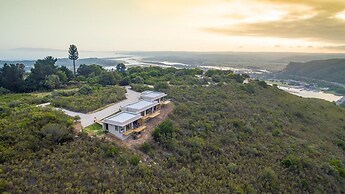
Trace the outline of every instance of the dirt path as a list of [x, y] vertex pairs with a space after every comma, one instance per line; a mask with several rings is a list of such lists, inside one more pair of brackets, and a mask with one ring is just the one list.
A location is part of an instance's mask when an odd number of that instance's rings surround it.
[[82, 131], [83, 127], [82, 128], [81, 122], [76, 122], [73, 124], [74, 132], [77, 134]]

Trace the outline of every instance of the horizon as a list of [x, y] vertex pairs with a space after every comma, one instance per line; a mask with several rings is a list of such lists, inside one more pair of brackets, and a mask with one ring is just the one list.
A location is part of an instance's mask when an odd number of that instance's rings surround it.
[[[216, 54], [236, 53], [247, 54], [283, 54], [290, 55], [288, 54], [295, 55], [341, 55], [345, 53], [339, 52], [296, 52], [292, 51], [288, 52], [276, 51], [189, 51], [185, 50], [177, 51], [162, 50], [156, 51], [142, 51], [138, 50], [128, 51], [101, 51], [83, 50], [79, 50], [80, 55], [80, 59], [96, 58], [101, 59], [116, 57], [116, 55], [121, 55], [136, 56], [132, 54], [135, 53], [176, 53], [187, 53]], [[31, 48], [25, 47], [27, 48], [17, 48], [5, 50], [0, 50], [0, 61], [34, 61], [38, 59], [42, 59], [47, 56], [52, 56], [58, 59], [68, 59], [68, 49], [40, 48]], [[12, 54], [6, 55], [6, 51]]]
[[125, 2], [117, 0], [111, 1], [80, 0], [71, 2], [66, 0], [56, 2], [52, 1], [34, 0], [29, 2], [14, 0], [0, 0], [0, 20], [3, 25], [3, 30], [0, 35], [0, 51], [22, 48], [48, 48], [64, 50], [72, 43], [76, 45], [80, 51], [107, 52], [255, 52], [327, 53], [345, 53], [345, 2], [340, 0], [304, 0], [300, 1], [264, 0], [241, 1], [237, 0], [218, 0], [210, 2], [205, 0], [178, 1], [168, 0], [164, 1], [152, 0], [135, 1], [131, 0]]

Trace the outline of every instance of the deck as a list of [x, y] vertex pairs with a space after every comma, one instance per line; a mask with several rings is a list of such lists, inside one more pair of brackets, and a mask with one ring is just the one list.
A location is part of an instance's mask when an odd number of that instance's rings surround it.
[[145, 121], [145, 120], [154, 118], [158, 116], [159, 114], [160, 116], [160, 110], [157, 111], [151, 114], [145, 116], [141, 118], [141, 119]]
[[127, 136], [135, 132], [140, 132], [144, 130], [145, 128], [146, 130], [146, 126], [142, 125], [144, 126], [141, 126], [137, 128], [129, 130], [123, 133], [123, 134]]

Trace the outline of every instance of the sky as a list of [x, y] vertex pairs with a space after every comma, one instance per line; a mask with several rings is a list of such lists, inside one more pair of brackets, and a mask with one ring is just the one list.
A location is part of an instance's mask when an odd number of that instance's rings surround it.
[[345, 0], [57, 0], [0, 0], [0, 50], [8, 50], [22, 48], [36, 48], [67, 49], [70, 44], [78, 45], [79, 50], [98, 51], [214, 51], [257, 52], [345, 52]]

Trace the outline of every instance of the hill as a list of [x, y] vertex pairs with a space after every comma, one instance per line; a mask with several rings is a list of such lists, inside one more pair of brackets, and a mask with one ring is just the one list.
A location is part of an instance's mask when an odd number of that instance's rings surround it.
[[99, 139], [86, 137], [82, 134], [70, 136], [71, 120], [61, 115], [62, 112], [38, 108], [22, 101], [31, 101], [28, 95], [14, 97], [13, 94], [1, 96], [0, 139], [0, 149], [0, 190], [12, 193], [84, 193], [129, 193], [133, 192], [154, 193], [325, 193], [345, 193], [345, 109], [323, 100], [300, 98], [260, 82], [245, 84], [230, 81], [225, 84], [219, 84], [207, 86], [189, 85], [172, 86], [164, 89], [175, 104], [174, 111], [164, 123], [157, 127], [154, 133], [154, 140], [148, 142], [140, 148], [153, 162], [147, 163], [129, 150], [125, 150], [112, 143]]
[[276, 75], [279, 77], [292, 77], [296, 79], [299, 77], [303, 78], [321, 80], [325, 81], [338, 83], [345, 84], [345, 59], [329, 59], [327, 60], [319, 60], [311, 61], [303, 63], [297, 62], [290, 62], [285, 69], [281, 72]]

